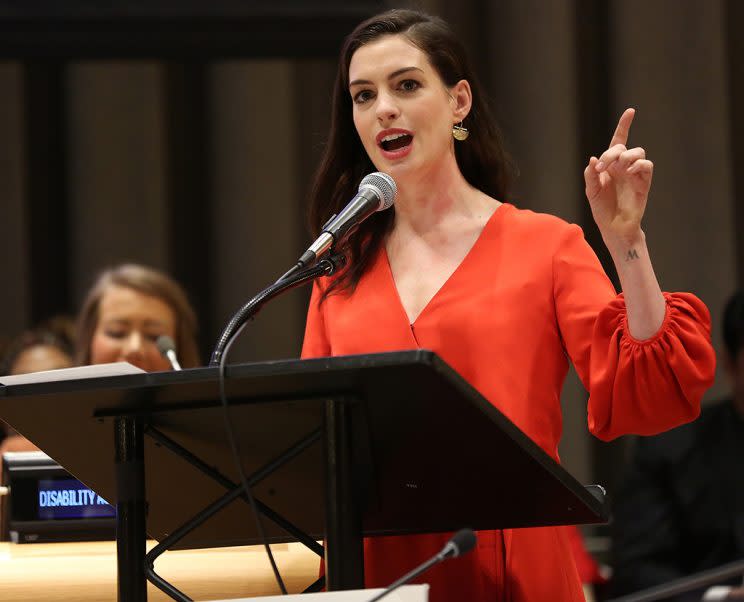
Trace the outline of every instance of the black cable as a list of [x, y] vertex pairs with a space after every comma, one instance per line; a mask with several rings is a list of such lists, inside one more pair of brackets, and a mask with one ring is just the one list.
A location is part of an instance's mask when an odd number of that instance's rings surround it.
[[227, 399], [225, 389], [225, 376], [226, 360], [230, 347], [248, 322], [244, 322], [229, 341], [225, 347], [219, 366], [219, 379], [220, 397], [223, 410], [223, 417], [233, 459], [244, 491], [253, 511], [256, 527], [269, 559], [276, 580], [283, 595], [288, 594], [280, 574], [267, 539], [261, 517], [243, 469], [238, 447], [230, 419]]
[[238, 446], [229, 416], [229, 408], [225, 389], [226, 363], [230, 348], [237, 339], [250, 318], [254, 316], [266, 302], [281, 293], [324, 275], [330, 275], [345, 264], [345, 255], [336, 255], [323, 260], [319, 264], [294, 274], [292, 278], [281, 279], [257, 294], [236, 313], [225, 328], [214, 350], [210, 364], [219, 363], [219, 388], [226, 433], [235, 465], [239, 475], [241, 484], [253, 511], [257, 531], [264, 546], [277, 582], [283, 595], [288, 593], [279, 572], [269, 544], [257, 505], [250, 488], [242, 465]]

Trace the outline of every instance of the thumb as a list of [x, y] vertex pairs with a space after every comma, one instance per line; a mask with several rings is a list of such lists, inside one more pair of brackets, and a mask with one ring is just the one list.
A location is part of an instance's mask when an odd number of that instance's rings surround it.
[[584, 171], [585, 187], [586, 195], [588, 199], [592, 199], [598, 194], [601, 189], [601, 185], [600, 174], [597, 172], [596, 167], [598, 160], [596, 156], [591, 156], [589, 162]]

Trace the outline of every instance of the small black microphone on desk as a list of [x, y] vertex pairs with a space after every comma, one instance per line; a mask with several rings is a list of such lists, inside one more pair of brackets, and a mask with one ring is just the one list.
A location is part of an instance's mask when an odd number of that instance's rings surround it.
[[170, 363], [174, 370], [182, 370], [182, 369], [178, 361], [175, 349], [175, 344], [172, 338], [166, 335], [161, 335], [156, 339], [156, 344], [159, 351]]
[[464, 528], [455, 533], [439, 553], [411, 571], [386, 588], [385, 590], [370, 600], [368, 602], [374, 602], [386, 596], [399, 587], [405, 584], [426, 571], [436, 564], [450, 558], [455, 558], [472, 550], [475, 546], [477, 538], [475, 533], [472, 529]]

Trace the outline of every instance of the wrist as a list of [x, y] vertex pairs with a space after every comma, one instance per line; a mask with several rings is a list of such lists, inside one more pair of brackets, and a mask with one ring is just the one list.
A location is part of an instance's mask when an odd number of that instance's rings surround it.
[[645, 233], [639, 228], [635, 231], [619, 234], [614, 233], [608, 234], [602, 232], [601, 234], [605, 245], [614, 257], [631, 257], [638, 254], [642, 250], [646, 248], [646, 240]]

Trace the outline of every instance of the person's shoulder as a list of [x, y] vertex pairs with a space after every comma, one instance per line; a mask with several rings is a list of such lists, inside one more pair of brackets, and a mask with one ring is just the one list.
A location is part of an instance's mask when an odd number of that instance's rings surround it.
[[559, 241], [574, 237], [583, 237], [583, 230], [576, 224], [571, 223], [556, 215], [534, 211], [530, 209], [519, 208], [513, 204], [505, 203], [498, 211], [504, 211], [504, 221], [509, 230], [516, 235], [522, 235], [532, 237], [539, 236], [542, 243], [552, 240]]
[[731, 418], [733, 409], [732, 400], [728, 398], [704, 404], [701, 407], [701, 412], [699, 417], [696, 422], [703, 424], [707, 424], [720, 421], [721, 420], [728, 420]]
[[703, 406], [700, 416], [693, 421], [657, 435], [638, 438], [636, 452], [640, 460], [655, 461], [674, 464], [686, 461], [690, 454], [699, 450], [701, 444], [711, 432], [720, 432], [721, 421], [730, 420], [730, 403], [728, 399]]
[[578, 225], [568, 222], [562, 218], [550, 213], [542, 213], [528, 209], [523, 209], [509, 203], [505, 203], [499, 210], [504, 212], [505, 219], [510, 223], [510, 226], [527, 229], [533, 231], [537, 231], [560, 236], [572, 231], [581, 229]]
[[733, 403], [732, 399], [729, 398], [702, 405], [700, 416], [693, 424], [697, 424], [698, 440], [702, 441], [720, 437], [722, 433], [726, 432], [729, 425], [734, 421], [738, 419]]

